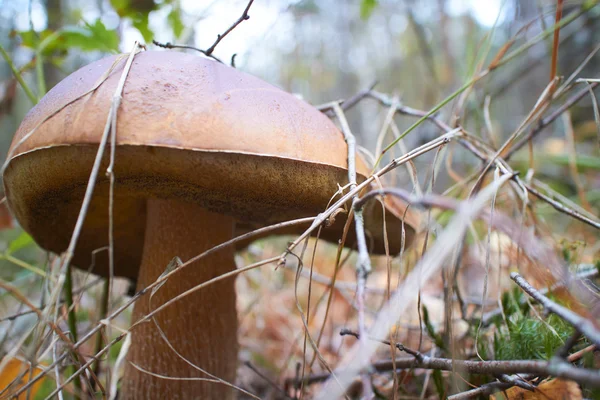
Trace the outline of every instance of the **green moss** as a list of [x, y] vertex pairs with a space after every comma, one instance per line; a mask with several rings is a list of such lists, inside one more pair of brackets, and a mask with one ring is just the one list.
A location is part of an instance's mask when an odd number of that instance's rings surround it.
[[555, 315], [551, 315], [544, 321], [534, 317], [518, 317], [508, 321], [508, 327], [497, 331], [494, 336], [494, 351], [495, 359], [500, 360], [533, 359], [550, 359], [569, 336], [573, 334], [574, 330], [570, 325], [560, 318]]

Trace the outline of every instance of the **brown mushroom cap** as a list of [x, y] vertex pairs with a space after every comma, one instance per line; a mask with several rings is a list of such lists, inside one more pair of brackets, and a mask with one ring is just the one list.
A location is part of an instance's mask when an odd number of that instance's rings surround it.
[[[347, 149], [343, 136], [328, 118], [309, 105], [291, 95], [252, 76], [200, 56], [175, 52], [146, 51], [136, 55], [125, 84], [118, 116], [115, 173], [114, 229], [116, 274], [136, 278], [142, 252], [147, 198], [176, 198], [196, 203], [212, 211], [232, 215], [244, 226], [255, 226], [315, 215], [324, 210], [337, 188], [347, 182]], [[58, 253], [64, 251], [69, 243], [118, 81], [123, 70], [124, 60], [111, 56], [83, 67], [59, 83], [27, 115], [15, 135], [4, 177], [8, 202], [19, 222], [43, 248]], [[91, 265], [93, 251], [108, 245], [108, 178], [101, 173], [95, 187], [93, 198], [74, 256], [74, 264], [85, 269]], [[374, 252], [383, 252], [382, 207], [372, 201], [365, 217]], [[399, 252], [403, 205], [390, 199], [386, 219], [391, 252]], [[323, 232], [326, 239], [339, 240], [344, 222], [343, 216]], [[94, 273], [105, 274], [107, 269], [105, 251], [96, 258]], [[409, 239], [417, 223], [416, 217], [408, 212], [406, 228]], [[25, 143], [16, 146], [24, 136], [58, 109]], [[359, 158], [357, 166], [362, 181], [369, 171]], [[113, 71], [92, 94], [82, 95], [104, 79], [111, 66]], [[101, 171], [105, 171], [108, 163], [108, 150]], [[348, 244], [354, 242], [352, 228]]]

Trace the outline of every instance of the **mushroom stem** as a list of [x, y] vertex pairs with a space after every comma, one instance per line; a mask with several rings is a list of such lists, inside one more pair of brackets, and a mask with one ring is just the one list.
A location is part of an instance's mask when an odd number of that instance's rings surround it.
[[[235, 383], [238, 347], [237, 336], [237, 319], [234, 280], [228, 279], [211, 285], [183, 298], [155, 315], [155, 319], [175, 350], [196, 366], [230, 383]], [[138, 291], [154, 282], [165, 270], [170, 261], [176, 256], [185, 261], [216, 245], [232, 238], [234, 221], [231, 217], [213, 213], [193, 204], [169, 200], [149, 199], [147, 210], [147, 221], [142, 263], [138, 279]], [[233, 390], [225, 384], [179, 378], [210, 378], [181, 359], [169, 346], [161, 336], [154, 323], [150, 321], [132, 330], [132, 344], [128, 354], [128, 360], [147, 371], [165, 377], [165, 379], [145, 373], [127, 363], [120, 398], [131, 399], [189, 399], [193, 398], [222, 399], [233, 399]], [[185, 291], [235, 268], [233, 250], [225, 249], [192, 264], [173, 276], [150, 298], [149, 292], [136, 302], [131, 321], [136, 321], [152, 310]]]

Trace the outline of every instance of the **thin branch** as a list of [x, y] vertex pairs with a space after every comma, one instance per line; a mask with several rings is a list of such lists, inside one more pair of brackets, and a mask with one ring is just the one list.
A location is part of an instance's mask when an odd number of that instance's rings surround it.
[[[177, 48], [182, 49], [188, 49], [200, 52], [206, 56], [211, 58], [223, 64], [222, 60], [213, 55], [213, 53], [219, 43], [230, 33], [239, 25], [244, 21], [249, 19], [250, 17], [248, 13], [250, 8], [255, 0], [250, 0], [247, 5], [242, 14], [226, 31], [221, 34], [217, 34], [217, 38], [215, 41], [208, 49], [204, 50], [193, 46], [181, 45], [172, 44], [168, 42], [163, 44], [154, 40], [152, 41], [154, 45], [164, 48], [171, 49]], [[231, 66], [235, 68], [235, 58], [236, 54], [234, 54], [231, 59]]]
[[[349, 98], [341, 102], [340, 106], [343, 111], [347, 111], [357, 104], [366, 97], [368, 97], [378, 83], [379, 82], [375, 81], [366, 89], [362, 90]], [[326, 115], [331, 118], [335, 116], [335, 111], [334, 113], [332, 104], [334, 103], [330, 102], [323, 105], [317, 106], [315, 107]]]
[[249, 19], [250, 17], [248, 13], [250, 8], [255, 0], [250, 0], [241, 16], [222, 34], [217, 35], [217, 38], [213, 44], [206, 50], [206, 54], [209, 56], [212, 54], [218, 44], [232, 31], [239, 25], [244, 21]]
[[[225, 64], [222, 60], [211, 54], [208, 54], [206, 51], [196, 47], [187, 45], [181, 45], [173, 44], [169, 42], [165, 43], [161, 43], [153, 39], [152, 43], [157, 46], [162, 48], [171, 49], [187, 49], [197, 51], [210, 58], [220, 63]], [[234, 60], [232, 57], [232, 61]]]
[[[405, 352], [408, 354], [413, 356], [417, 360], [422, 360], [424, 356], [421, 352], [408, 348], [398, 342], [394, 342], [394, 347], [400, 351]], [[354, 337], [360, 340], [360, 334], [345, 328], [340, 330], [340, 336], [345, 336], [349, 335]], [[368, 339], [374, 340], [385, 345], [390, 346], [391, 342], [386, 340], [382, 340], [373, 338]]]
[[[518, 175], [513, 175], [512, 179], [521, 187], [526, 189], [540, 199], [548, 203], [557, 210], [570, 216], [595, 228], [600, 230], [600, 222], [597, 221], [586, 216], [543, 194], [532, 187], [532, 186], [520, 179]], [[477, 138], [465, 134], [458, 142], [483, 161], [487, 163], [489, 159], [488, 155], [469, 142], [469, 140], [477, 141]], [[495, 165], [504, 173], [514, 173], [503, 158], [496, 158], [494, 161]], [[485, 143], [478, 142], [478, 145], [485, 147]]]
[[397, 197], [414, 206], [431, 207], [440, 208], [446, 210], [458, 210], [461, 203], [453, 198], [432, 194], [426, 194], [419, 196], [400, 188], [384, 188], [370, 191], [361, 197], [355, 204], [356, 207], [362, 207], [370, 200], [378, 196], [391, 195]]
[[[358, 323], [359, 331], [366, 342], [366, 333], [364, 309], [365, 305], [365, 290], [367, 278], [372, 269], [365, 233], [364, 225], [363, 208], [356, 206], [359, 192], [356, 192], [352, 198], [358, 254], [356, 265], [357, 288], [356, 297], [358, 312]], [[355, 138], [350, 129], [349, 125], [341, 108], [336, 102], [333, 109], [337, 118], [340, 123], [347, 146], [348, 179], [350, 186], [350, 190], [355, 189], [357, 185], [356, 178], [356, 143]], [[372, 387], [369, 379], [363, 376], [363, 390], [367, 391], [366, 396], [369, 397], [372, 393]]]
[[535, 374], [518, 374], [510, 376], [505, 374], [502, 374], [498, 377], [499, 381], [492, 382], [482, 385], [477, 388], [453, 395], [448, 397], [448, 400], [457, 400], [468, 399], [481, 396], [488, 396], [494, 393], [506, 390], [512, 387], [517, 386], [533, 392], [535, 390], [535, 386], [526, 381], [535, 378]]
[[[440, 119], [436, 118], [435, 114], [430, 114], [427, 112], [409, 107], [401, 104], [396, 104], [396, 109], [399, 114], [407, 115], [422, 118], [426, 118], [428, 121], [433, 123], [437, 126], [442, 130], [447, 132], [453, 129]], [[384, 106], [388, 107], [392, 107], [393, 103], [393, 99], [383, 93], [378, 92], [374, 90], [370, 90], [367, 96], [375, 100]]]
[[[502, 315], [503, 311], [500, 307], [488, 312], [483, 315], [482, 320], [483, 326], [487, 326], [496, 318]], [[591, 278], [597, 276], [599, 273], [597, 269], [593, 268], [593, 264], [589, 264], [590, 268], [580, 272], [575, 273], [575, 277], [582, 280]], [[545, 294], [556, 289], [565, 286], [566, 282], [559, 281], [558, 283], [549, 288], [540, 289], [539, 293]], [[522, 299], [523, 304], [526, 299]]]
[[600, 229], [600, 222], [591, 219], [580, 213], [545, 195], [534, 188], [528, 184], [524, 184], [528, 191], [532, 194], [550, 205], [558, 211], [566, 214], [597, 229]]
[[[529, 373], [542, 376], [553, 376], [570, 380], [596, 388], [600, 388], [600, 370], [578, 368], [558, 359], [548, 361], [528, 360], [494, 361], [476, 361], [439, 358], [423, 355], [422, 360], [418, 360], [413, 357], [396, 358], [394, 361], [396, 365], [396, 370], [411, 369], [419, 369], [449, 371], [453, 371], [472, 374], [497, 376], [503, 374], [518, 374]], [[392, 360], [374, 362], [369, 366], [376, 372], [390, 372], [393, 368]], [[304, 379], [305, 384], [312, 384], [325, 381], [331, 376], [327, 373], [310, 375]], [[296, 379], [287, 379], [286, 384], [295, 385]], [[343, 375], [345, 371], [340, 369], [334, 372], [339, 375]]]
[[447, 400], [461, 400], [475, 398], [482, 398], [479, 396], [487, 397], [497, 392], [504, 391], [516, 385], [511, 382], [494, 381], [480, 386], [476, 388], [463, 392], [453, 395], [448, 397]]
[[287, 399], [293, 399], [289, 396], [288, 396], [286, 392], [281, 388], [271, 379], [263, 373], [257, 368], [249, 361], [245, 361], [244, 365], [251, 370], [271, 387], [275, 389], [276, 391]]
[[352, 198], [355, 194], [360, 192], [367, 187], [378, 178], [411, 160], [419, 156], [446, 144], [456, 137], [460, 137], [462, 133], [460, 129], [455, 129], [409, 152], [391, 161], [385, 166], [373, 174], [364, 181], [357, 185], [355, 189], [351, 190], [340, 198], [326, 210], [314, 218], [312, 225], [293, 241], [288, 247], [282, 259], [294, 249], [332, 215], [335, 211]]

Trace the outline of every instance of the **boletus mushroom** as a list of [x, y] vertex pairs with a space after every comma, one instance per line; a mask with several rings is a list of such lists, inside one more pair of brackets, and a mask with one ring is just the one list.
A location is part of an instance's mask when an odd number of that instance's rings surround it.
[[[124, 87], [117, 120], [113, 225], [115, 274], [137, 280], [139, 290], [156, 281], [176, 255], [184, 261], [233, 237], [236, 227], [259, 226], [322, 213], [340, 185], [347, 183], [347, 147], [342, 134], [326, 116], [297, 98], [250, 75], [208, 59], [185, 53], [145, 51], [135, 56]], [[113, 56], [87, 65], [60, 82], [28, 113], [15, 135], [3, 179], [9, 206], [24, 229], [44, 248], [57, 254], [67, 250], [116, 88], [126, 62]], [[156, 320], [175, 350], [197, 366], [226, 381], [235, 382], [238, 348], [234, 279], [227, 279], [198, 291], [156, 314]], [[149, 399], [233, 398], [235, 390], [224, 384], [195, 380], [166, 379], [162, 378], [207, 377], [180, 358], [161, 337], [153, 323], [142, 323], [134, 329], [120, 398]], [[149, 302], [147, 294], [135, 303], [132, 318], [134, 322], [173, 297], [201, 283], [234, 269], [234, 250], [229, 248], [206, 257], [170, 277]], [[87, 270], [92, 264], [92, 252], [108, 245], [108, 219], [109, 179], [101, 173], [96, 183], [93, 196], [73, 258], [73, 265]], [[384, 253], [382, 222], [385, 216], [390, 252], [400, 251], [404, 217], [407, 242], [411, 242], [417, 219], [404, 205], [388, 197], [385, 212], [379, 202], [371, 202], [365, 213], [366, 228], [372, 252]], [[324, 228], [323, 236], [337, 242], [346, 218], [338, 216], [332, 227]], [[93, 273], [107, 275], [108, 265], [106, 252], [96, 252]], [[360, 181], [370, 172], [359, 157], [357, 167]], [[34, 134], [20, 144], [22, 138], [43, 121]], [[353, 228], [346, 244], [353, 246]], [[85, 94], [101, 81], [97, 90]], [[106, 155], [102, 171], [109, 163]], [[132, 362], [149, 373], [134, 368]]]

